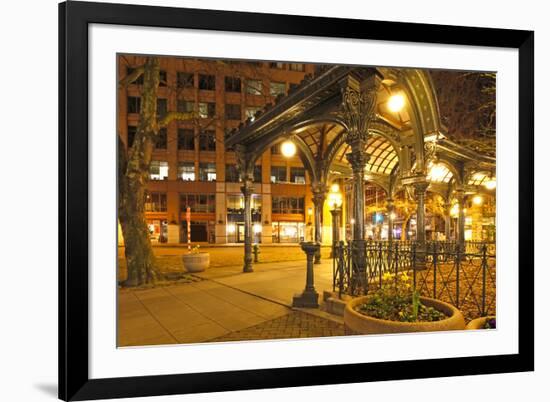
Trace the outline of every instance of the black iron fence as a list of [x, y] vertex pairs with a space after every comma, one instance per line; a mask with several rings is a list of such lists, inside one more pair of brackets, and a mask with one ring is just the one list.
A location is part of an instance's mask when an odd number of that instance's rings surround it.
[[[390, 241], [367, 241], [361, 242], [340, 243], [335, 246], [333, 264], [333, 291], [354, 296], [364, 295], [381, 287], [386, 273], [395, 274], [406, 272], [412, 279], [412, 285], [421, 295], [442, 300], [452, 304], [461, 310], [468, 319], [494, 314], [496, 306], [496, 251], [494, 243], [480, 242], [467, 242], [462, 246], [454, 242], [427, 242], [423, 245], [416, 242]], [[398, 275], [392, 275], [396, 281]]]

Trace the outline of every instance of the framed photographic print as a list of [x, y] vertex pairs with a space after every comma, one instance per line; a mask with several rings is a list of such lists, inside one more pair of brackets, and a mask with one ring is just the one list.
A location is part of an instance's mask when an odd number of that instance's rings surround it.
[[495, 373], [533, 370], [533, 200], [534, 32], [526, 31], [80, 2], [59, 4], [60, 26], [60, 129], [59, 398], [79, 400]]

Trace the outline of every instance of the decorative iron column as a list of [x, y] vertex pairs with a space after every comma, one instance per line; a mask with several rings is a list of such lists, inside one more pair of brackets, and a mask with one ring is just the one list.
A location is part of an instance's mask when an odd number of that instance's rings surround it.
[[460, 248], [460, 250], [464, 251], [465, 239], [465, 215], [464, 211], [465, 205], [465, 194], [463, 189], [456, 189], [455, 192], [455, 196], [457, 200], [458, 204], [458, 224], [457, 243]]
[[416, 200], [417, 201], [416, 238], [417, 243], [416, 250], [415, 270], [421, 270], [426, 269], [426, 244], [425, 221], [425, 198], [426, 190], [429, 184], [428, 182], [418, 182], [414, 184]]
[[393, 241], [393, 237], [394, 219], [393, 214], [394, 216], [394, 208], [393, 199], [391, 198], [387, 198], [387, 202], [386, 206], [388, 215], [388, 241], [391, 242]]
[[[326, 186], [324, 184], [316, 183], [312, 185], [313, 200], [314, 206], [314, 232], [315, 242], [320, 245], [322, 242], [322, 218], [323, 208], [326, 196], [327, 190]], [[321, 264], [321, 257], [320, 246], [315, 256], [314, 264]]]
[[451, 228], [450, 227], [450, 217], [452, 205], [448, 202], [447, 202], [443, 205], [444, 209], [444, 213], [445, 233], [445, 237], [446, 241], [450, 241]]
[[352, 253], [353, 269], [358, 271], [361, 282], [357, 285], [366, 293], [368, 285], [366, 281], [366, 253], [364, 205], [365, 204], [364, 173], [369, 156], [366, 152], [369, 125], [374, 116], [377, 88], [379, 83], [375, 72], [373, 69], [371, 75], [359, 81], [355, 76], [349, 76], [344, 81], [344, 85], [342, 89], [342, 98], [343, 116], [347, 126], [346, 141], [352, 151], [345, 156], [353, 169], [353, 196], [352, 205], [354, 223], [352, 237]]
[[428, 182], [418, 182], [414, 184], [415, 193], [417, 204], [417, 219], [416, 226], [417, 230], [416, 239], [420, 246], [424, 248], [426, 240], [425, 225], [425, 198], [426, 190], [429, 184]]
[[341, 213], [342, 211], [340, 207], [335, 206], [334, 208], [330, 210], [332, 217], [332, 245], [331, 258], [337, 258], [337, 245], [339, 244], [340, 240]]
[[244, 199], [244, 234], [245, 238], [244, 247], [244, 259], [243, 272], [253, 272], [252, 263], [253, 259], [252, 252], [252, 222], [251, 199], [252, 194], [254, 189], [252, 180], [246, 179], [241, 187], [241, 189]]

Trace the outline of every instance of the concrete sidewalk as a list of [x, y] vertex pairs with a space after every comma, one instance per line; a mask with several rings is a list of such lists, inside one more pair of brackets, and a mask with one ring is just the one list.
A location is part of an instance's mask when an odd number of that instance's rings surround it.
[[[198, 282], [141, 290], [119, 289], [119, 307], [118, 346], [125, 346], [205, 342], [215, 338], [226, 339], [236, 339], [230, 334], [253, 327], [258, 334], [262, 323], [273, 326], [271, 322], [291, 313], [292, 296], [304, 289], [306, 274], [304, 260], [255, 265], [253, 273], [242, 273], [242, 266], [236, 266], [213, 268], [196, 275], [204, 279]], [[315, 267], [315, 284], [322, 300], [322, 291], [332, 287], [332, 261], [327, 261]], [[320, 317], [316, 322], [307, 318], [307, 329], [312, 326], [312, 322], [323, 328], [327, 326], [322, 312], [315, 312]], [[306, 321], [300, 317], [281, 321], [290, 325], [300, 325], [300, 321]], [[311, 327], [311, 331], [300, 332], [301, 336], [306, 336], [324, 332]], [[296, 333], [286, 328], [281, 328], [282, 333]], [[341, 328], [331, 328], [330, 334], [337, 333]], [[244, 331], [243, 339], [249, 337]]]

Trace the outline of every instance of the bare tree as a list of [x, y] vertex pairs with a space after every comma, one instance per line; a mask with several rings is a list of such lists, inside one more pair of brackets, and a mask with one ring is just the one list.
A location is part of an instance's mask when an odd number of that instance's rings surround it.
[[478, 152], [491, 156], [495, 156], [496, 150], [496, 74], [488, 72], [459, 72], [439, 70], [434, 70], [430, 72], [436, 89], [440, 110], [441, 119], [447, 130], [449, 137], [454, 141]]
[[119, 135], [118, 168], [119, 189], [118, 208], [118, 213], [125, 244], [125, 254], [128, 270], [128, 276], [122, 285], [129, 286], [136, 286], [153, 282], [158, 278], [159, 274], [155, 266], [155, 260], [150, 241], [148, 228], [145, 216], [145, 197], [146, 185], [149, 179], [149, 171], [154, 145], [158, 139], [160, 129], [166, 127], [172, 120], [191, 120], [197, 117], [194, 112], [169, 112], [161, 118], [157, 118], [157, 89], [159, 85], [159, 59], [152, 57], [148, 57], [144, 65], [135, 69], [119, 83], [126, 86], [143, 76], [143, 86], [141, 96], [140, 118], [133, 143], [126, 149]]

